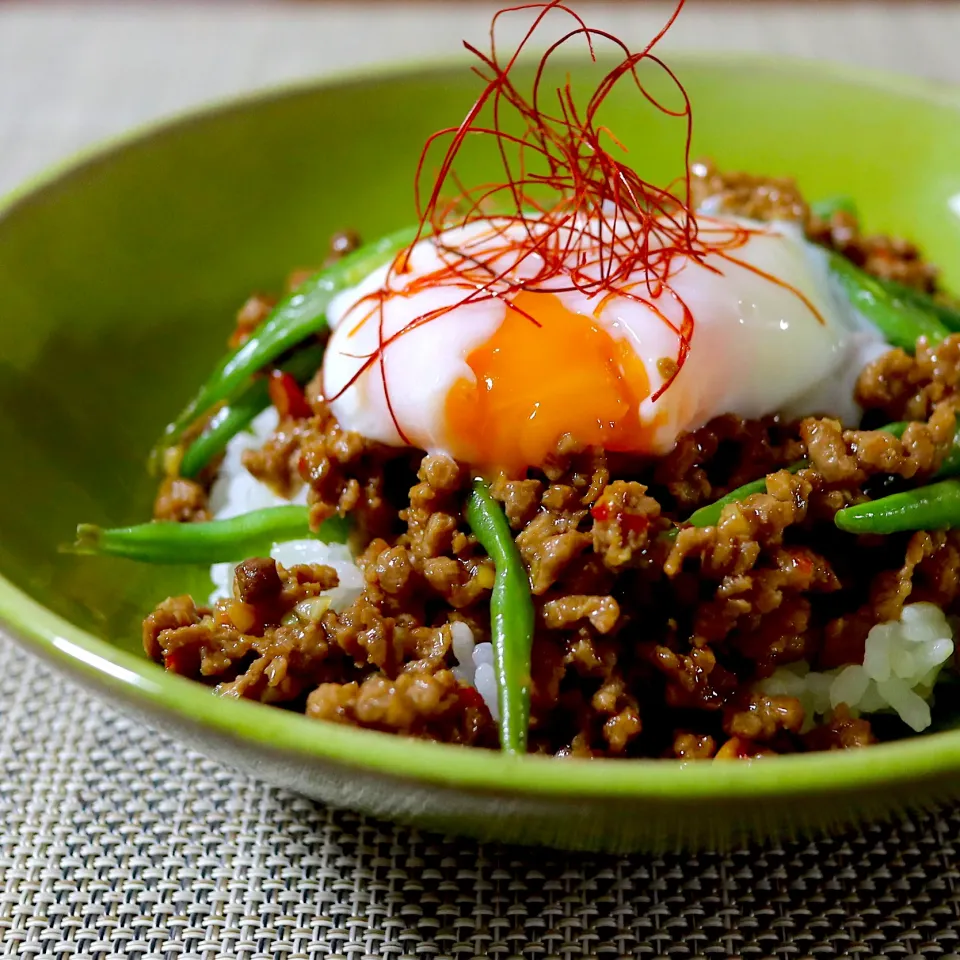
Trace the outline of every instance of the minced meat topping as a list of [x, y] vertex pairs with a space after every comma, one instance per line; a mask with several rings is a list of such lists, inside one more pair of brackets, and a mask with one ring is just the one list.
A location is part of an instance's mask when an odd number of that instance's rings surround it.
[[[960, 532], [919, 533], [856, 539], [838, 534], [831, 520], [838, 509], [866, 500], [878, 487], [933, 476], [950, 448], [960, 404], [960, 335], [932, 348], [921, 342], [914, 357], [894, 349], [864, 369], [855, 391], [868, 425], [914, 419], [901, 438], [873, 429], [845, 429], [829, 418], [743, 420], [726, 415], [681, 438], [669, 455], [654, 461], [582, 447], [566, 436], [546, 463], [522, 478], [496, 478], [490, 492], [502, 505], [528, 573], [535, 606], [530, 750], [555, 755], [721, 759], [862, 746], [877, 739], [870, 723], [841, 706], [812, 730], [798, 698], [759, 694], [757, 684], [780, 666], [803, 662], [820, 671], [861, 661], [871, 626], [898, 617], [906, 601], [928, 600], [950, 610], [960, 596]], [[284, 496], [305, 482], [315, 523], [338, 513], [354, 517], [364, 587], [358, 598], [337, 613], [320, 595], [338, 582], [332, 567], [283, 565], [256, 557], [237, 566], [233, 594], [209, 609], [184, 596], [167, 599], [143, 622], [144, 649], [169, 669], [216, 687], [221, 694], [285, 706], [319, 719], [451, 743], [496, 748], [497, 726], [482, 698], [453, 672], [452, 625], [465, 622], [478, 642], [489, 639], [489, 606], [495, 571], [463, 519], [471, 474], [448, 458], [386, 447], [341, 429], [321, 397], [319, 378], [306, 391], [311, 417], [283, 419], [266, 445], [245, 455], [245, 468]], [[839, 212], [828, 223], [815, 218], [791, 181], [722, 174], [706, 163], [695, 166], [694, 201], [711, 196], [725, 211], [759, 219], [788, 218], [873, 273], [928, 291], [936, 291], [936, 273], [909, 243], [860, 235], [855, 218]], [[156, 517], [183, 521], [208, 518], [204, 485], [171, 477], [157, 496]], [[768, 489], [726, 506], [715, 526], [670, 530], [694, 510], [765, 474]], [[242, 338], [269, 301], [255, 297], [241, 311], [236, 336]], [[784, 469], [804, 458], [810, 465], [794, 473]]]

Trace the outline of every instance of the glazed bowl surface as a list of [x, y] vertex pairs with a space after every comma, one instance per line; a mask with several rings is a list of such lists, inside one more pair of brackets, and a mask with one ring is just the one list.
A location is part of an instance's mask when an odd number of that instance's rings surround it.
[[[946, 731], [847, 753], [812, 754], [740, 763], [509, 758], [492, 752], [431, 744], [322, 723], [260, 704], [221, 700], [199, 684], [165, 673], [141, 654], [139, 622], [167, 594], [210, 589], [204, 569], [154, 567], [57, 553], [80, 520], [113, 526], [147, 518], [154, 488], [145, 468], [148, 451], [166, 421], [188, 398], [220, 354], [236, 309], [250, 292], [277, 289], [290, 269], [322, 260], [331, 233], [350, 226], [369, 239], [413, 221], [413, 174], [422, 144], [433, 130], [458, 123], [477, 94], [476, 78], [459, 65], [373, 73], [290, 88], [210, 108], [125, 138], [40, 179], [0, 207], [0, 621], [25, 648], [50, 660], [117, 707], [238, 769], [328, 802], [453, 833], [567, 847], [620, 850], [721, 844], [825, 829], [960, 795], [960, 732]], [[914, 237], [943, 269], [947, 284], [960, 290], [960, 93], [918, 81], [809, 62], [678, 54], [670, 60], [694, 102], [694, 154], [711, 156], [724, 168], [796, 177], [808, 197], [854, 195], [868, 229]], [[605, 117], [646, 179], [662, 182], [675, 174], [682, 144], [678, 128], [623, 87], [610, 96]], [[479, 154], [459, 169], [466, 179], [488, 175], [492, 158]]]

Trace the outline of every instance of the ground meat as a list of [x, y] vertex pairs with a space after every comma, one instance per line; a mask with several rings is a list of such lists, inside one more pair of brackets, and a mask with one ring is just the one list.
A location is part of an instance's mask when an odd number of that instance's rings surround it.
[[[911, 594], [950, 606], [960, 594], [960, 534], [916, 534], [897, 552], [876, 551], [852, 565], [848, 541], [822, 540], [836, 509], [861, 497], [860, 484], [878, 473], [906, 477], [934, 471], [946, 446], [955, 409], [947, 401], [897, 439], [870, 431], [844, 431], [832, 420], [752, 424], [725, 417], [682, 440], [665, 465], [622, 461], [563, 442], [544, 472], [513, 481], [502, 476], [492, 487], [515, 529], [518, 548], [529, 569], [539, 627], [534, 646], [530, 749], [573, 756], [749, 757], [872, 742], [869, 723], [841, 715], [818, 736], [798, 734], [805, 718], [797, 700], [749, 694], [751, 684], [784, 663], [806, 660], [823, 670], [860, 660], [869, 626], [897, 616]], [[324, 517], [339, 508], [353, 484], [358, 492], [349, 509], [375, 518], [389, 501], [399, 506], [358, 558], [367, 583], [362, 596], [339, 613], [308, 602], [337, 579], [329, 568], [279, 568], [272, 560], [250, 559], [237, 568], [234, 595], [207, 611], [180, 597], [164, 602], [144, 624], [144, 648], [169, 668], [215, 685], [221, 693], [305, 708], [310, 716], [452, 742], [494, 746], [496, 727], [474, 694], [453, 680], [451, 618], [462, 618], [482, 641], [487, 635], [494, 570], [469, 531], [462, 513], [471, 475], [448, 457], [423, 457], [414, 474], [403, 451], [387, 451], [341, 431], [317, 399], [314, 417], [296, 424], [282, 423], [261, 455], [295, 469]], [[767, 491], [726, 506], [716, 527], [671, 529], [677, 515], [682, 478], [698, 474], [713, 497], [741, 480], [747, 461], [774, 464], [804, 455], [811, 468], [767, 474]], [[406, 484], [390, 501], [388, 477]], [[637, 479], [611, 478], [633, 470]], [[849, 596], [845, 604], [822, 598]]]
[[673, 450], [655, 464], [652, 485], [661, 503], [685, 515], [761, 475], [796, 462], [804, 453], [802, 443], [773, 416], [752, 422], [732, 415], [724, 415], [716, 418], [703, 428], [681, 436]]
[[772, 740], [783, 731], [799, 733], [804, 721], [804, 711], [800, 701], [792, 697], [774, 697], [761, 694], [750, 695], [747, 703], [744, 707], [730, 706], [724, 718], [723, 729], [730, 736], [757, 742], [767, 742]]
[[657, 522], [661, 511], [660, 504], [654, 499], [647, 495], [647, 489], [642, 483], [617, 480], [605, 486], [591, 511], [593, 519], [592, 544], [594, 552], [602, 558], [605, 565], [614, 571], [630, 563], [635, 555], [645, 550], [651, 538], [663, 529], [664, 525]]
[[155, 520], [182, 522], [193, 522], [209, 520], [211, 515], [208, 508], [207, 493], [202, 485], [192, 480], [176, 476], [168, 476], [162, 481], [154, 502], [153, 515]]
[[[221, 693], [273, 702], [290, 702], [324, 682], [368, 664], [387, 671], [408, 693], [413, 706], [429, 704], [432, 675], [443, 663], [450, 647], [450, 627], [424, 628], [412, 617], [387, 617], [364, 597], [339, 614], [329, 609], [329, 602], [317, 595], [337, 584], [337, 575], [331, 568], [309, 564], [284, 569], [268, 558], [253, 558], [237, 566], [233, 597], [222, 599], [214, 610], [196, 607], [188, 597], [174, 597], [162, 602], [144, 623], [144, 647], [149, 656], [163, 661], [166, 668], [217, 684]], [[422, 683], [412, 684], [398, 678], [415, 663]], [[439, 722], [448, 723], [449, 703], [431, 705]], [[445, 681], [444, 696], [457, 695], [457, 685]], [[472, 704], [473, 726], [481, 724], [475, 717], [484, 711]], [[463, 704], [452, 711], [461, 722], [466, 708]]]
[[699, 207], [709, 200], [716, 204], [713, 212], [733, 214], [756, 220], [788, 220], [805, 223], [809, 215], [808, 207], [792, 179], [763, 177], [742, 173], [720, 172], [710, 161], [699, 161], [692, 166], [691, 199], [694, 206]]
[[805, 735], [803, 739], [807, 748], [813, 750], [831, 750], [863, 747], [877, 742], [868, 720], [864, 718], [853, 718], [845, 704], [840, 704], [833, 713], [832, 717], [823, 725], [816, 727]]
[[855, 398], [867, 411], [880, 411], [888, 420], [927, 420], [938, 403], [948, 401], [955, 406], [960, 380], [960, 334], [953, 334], [934, 347], [922, 342], [918, 345], [914, 358], [899, 349], [888, 352], [866, 367], [858, 379]]
[[306, 396], [314, 412], [313, 416], [305, 419], [285, 418], [262, 449], [244, 451], [243, 464], [250, 473], [282, 495], [289, 496], [303, 484], [308, 484], [311, 521], [316, 526], [335, 514], [352, 516], [364, 539], [387, 535], [392, 537], [397, 531], [397, 511], [385, 498], [385, 487], [390, 479], [385, 472], [388, 467], [400, 476], [410, 476], [409, 456], [397, 457], [397, 451], [340, 428], [323, 399], [320, 374], [307, 387]]
[[667, 705], [677, 710], [719, 710], [736, 689], [737, 680], [734, 674], [718, 662], [716, 654], [710, 647], [703, 645], [695, 646], [686, 653], [678, 652], [663, 644], [655, 644], [644, 650], [651, 664], [665, 679], [664, 699]]
[[535, 595], [543, 594], [555, 585], [568, 567], [587, 550], [591, 542], [589, 535], [573, 529], [563, 529], [566, 525], [563, 520], [558, 521], [544, 513], [542, 523], [529, 525], [522, 534], [521, 555], [530, 566], [532, 589]]
[[856, 216], [844, 211], [837, 211], [826, 221], [811, 215], [807, 221], [807, 233], [813, 239], [833, 248], [870, 273], [881, 278], [895, 281], [926, 292], [934, 292], [937, 288], [938, 271], [931, 265], [923, 261], [916, 246], [902, 239], [883, 236], [861, 236]]
[[602, 596], [569, 595], [545, 603], [542, 608], [542, 620], [549, 629], [564, 629], [577, 622], [586, 619], [601, 634], [607, 634], [613, 630], [619, 619], [620, 612], [618, 602], [611, 596]]
[[142, 631], [143, 646], [147, 655], [154, 659], [163, 659], [164, 648], [160, 641], [161, 634], [196, 625], [206, 611], [198, 610], [192, 598], [188, 596], [170, 597], [158, 605], [155, 609], [144, 621]]
[[705, 734], [699, 734], [686, 731], [678, 731], [674, 737], [670, 755], [680, 760], [708, 759], [712, 758], [716, 752], [717, 746], [713, 737]]
[[293, 497], [301, 482], [299, 468], [301, 457], [301, 444], [311, 425], [292, 418], [284, 418], [263, 447], [244, 451], [242, 458], [243, 466], [256, 478], [270, 487], [280, 496]]
[[536, 479], [510, 480], [500, 474], [491, 487], [491, 494], [503, 503], [505, 513], [512, 528], [518, 530], [526, 526], [535, 516], [542, 498], [544, 484]]
[[417, 672], [405, 673], [392, 680], [380, 675], [373, 675], [360, 682], [322, 684], [308, 696], [306, 712], [310, 717], [435, 740], [472, 745], [493, 746], [496, 742], [496, 728], [481, 699], [459, 685], [450, 671], [442, 670], [432, 674]]
[[870, 273], [928, 292], [937, 291], [938, 270], [922, 259], [919, 249], [907, 240], [885, 236], [862, 236], [856, 216], [846, 211], [837, 211], [826, 221], [812, 212], [792, 179], [767, 177], [737, 172], [720, 172], [710, 161], [700, 161], [692, 166], [691, 199], [698, 208], [709, 201], [715, 213], [727, 213], [761, 221], [784, 220], [800, 223], [812, 240], [833, 248]]
[[494, 573], [491, 562], [482, 556], [478, 556], [472, 538], [467, 536], [462, 516], [463, 495], [469, 485], [469, 474], [447, 456], [428, 456], [423, 459], [417, 474], [418, 481], [408, 492], [408, 508], [400, 511], [400, 517], [406, 521], [406, 530], [399, 542], [407, 549], [412, 566], [435, 593], [442, 597], [455, 609], [467, 608], [488, 596], [493, 585]]
[[956, 430], [956, 407], [944, 401], [935, 408], [928, 422], [912, 422], [900, 438], [883, 431], [844, 430], [836, 420], [809, 418], [803, 421], [800, 428], [812, 465], [826, 482], [832, 484], [861, 484], [870, 477], [878, 474], [899, 476], [905, 479], [928, 477], [937, 471], [951, 448]]
[[[955, 408], [947, 402], [897, 440], [868, 431], [845, 431], [830, 420], [748, 423], [726, 416], [691, 435], [665, 460], [647, 464], [580, 448], [564, 439], [544, 469], [519, 479], [498, 478], [492, 489], [505, 508], [530, 577], [538, 623], [533, 655], [530, 749], [571, 756], [750, 757], [871, 742], [870, 724], [837, 714], [819, 737], [802, 734], [803, 710], [792, 698], [751, 695], [752, 684], [783, 663], [805, 660], [822, 669], [859, 661], [870, 625], [897, 616], [911, 594], [950, 605], [960, 596], [960, 534], [921, 534], [851, 563], [850, 540], [827, 536], [835, 510], [861, 497], [860, 484], [879, 473], [908, 477], [932, 471], [942, 458]], [[373, 445], [341, 430], [316, 395], [313, 418], [281, 426], [261, 454], [310, 485], [310, 498], [323, 517], [341, 508], [352, 489], [349, 508], [367, 529], [379, 527], [358, 559], [366, 584], [362, 596], [339, 613], [309, 602], [336, 580], [329, 568], [280, 568], [271, 560], [253, 559], [237, 567], [234, 595], [207, 611], [180, 597], [164, 602], [144, 624], [145, 649], [172, 669], [216, 685], [222, 694], [287, 704], [319, 718], [451, 742], [495, 746], [497, 728], [476, 695], [453, 678], [451, 619], [463, 619], [481, 641], [488, 637], [493, 568], [471, 534], [463, 515], [471, 474], [447, 457], [423, 457], [414, 472], [406, 452]], [[670, 529], [705, 489], [714, 497], [749, 477], [748, 462], [770, 464], [766, 491], [725, 507], [715, 527]], [[794, 473], [774, 467], [804, 455], [813, 466]]]
[[[758, 693], [758, 683], [783, 664], [804, 662], [819, 671], [861, 662], [870, 627], [899, 617], [905, 603], [924, 599], [960, 615], [960, 530], [858, 538], [836, 531], [836, 510], [934, 476], [951, 449], [960, 402], [960, 334], [934, 347], [921, 342], [914, 357], [894, 349], [862, 371], [855, 396], [865, 411], [864, 429], [847, 429], [825, 416], [793, 422], [773, 416], [751, 421], [727, 414], [682, 437], [667, 456], [651, 459], [588, 447], [565, 435], [538, 469], [494, 478], [490, 493], [502, 504], [531, 585], [534, 613], [529, 750], [559, 756], [663, 757], [719, 760], [864, 746], [877, 739], [870, 723], [841, 705], [826, 718], [806, 718], [799, 699]], [[305, 389], [310, 415], [283, 417], [267, 444], [243, 457], [247, 470], [285, 496], [306, 487], [314, 526], [337, 513], [353, 520], [364, 586], [358, 597], [336, 610], [322, 594], [338, 583], [334, 569], [312, 565], [284, 568], [268, 558], [248, 558], [236, 568], [233, 592], [209, 609], [184, 596], [166, 599], [143, 621], [144, 650], [171, 670], [213, 686], [222, 694], [282, 705], [315, 718], [438, 741], [496, 748], [498, 728], [477, 692], [457, 679], [454, 637], [465, 623], [478, 643], [490, 640], [490, 601], [496, 573], [463, 515], [475, 471], [446, 457], [384, 446], [341, 428], [324, 400], [320, 375]], [[812, 214], [792, 181], [722, 173], [705, 163], [694, 168], [693, 195], [698, 204], [712, 197], [716, 209], [762, 219], [786, 219], [878, 275], [935, 292], [936, 276], [908, 243], [862, 236], [855, 218], [841, 212], [822, 222]], [[171, 477], [157, 495], [156, 516], [182, 521], [207, 518], [204, 484]], [[683, 525], [693, 511], [762, 476], [767, 490], [726, 505], [713, 527]], [[270, 306], [266, 298], [253, 298], [240, 313], [238, 336]], [[913, 420], [899, 438], [877, 428], [894, 420]], [[352, 238], [341, 238], [336, 254], [352, 248]]]
[[699, 528], [687, 527], [679, 531], [664, 564], [664, 571], [668, 577], [676, 577], [693, 558], [698, 563], [701, 574], [713, 580], [742, 575], [753, 569], [760, 559], [765, 545], [780, 545], [786, 528], [803, 522], [817, 477], [807, 470], [794, 474], [781, 471], [767, 477], [767, 493], [752, 494], [743, 500], [726, 505], [716, 526]]

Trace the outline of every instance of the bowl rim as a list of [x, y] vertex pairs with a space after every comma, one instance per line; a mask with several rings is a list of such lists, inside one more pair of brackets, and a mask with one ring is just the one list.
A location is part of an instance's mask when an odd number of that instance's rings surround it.
[[[217, 734], [308, 760], [335, 762], [346, 768], [426, 784], [520, 796], [687, 801], [706, 798], [733, 801], [754, 797], [781, 798], [807, 793], [836, 793], [960, 772], [960, 730], [926, 734], [861, 750], [789, 755], [770, 760], [715, 764], [664, 760], [564, 759], [535, 755], [512, 757], [491, 751], [428, 742], [326, 722], [319, 737], [317, 720], [254, 702], [220, 699], [200, 683], [165, 672], [158, 664], [119, 648], [57, 615], [0, 574], [0, 627], [53, 663], [128, 701], [141, 703]], [[176, 129], [272, 100], [392, 79], [430, 78], [463, 68], [464, 58], [429, 62], [385, 63], [282, 84], [208, 103], [148, 123], [89, 147], [39, 173], [0, 200], [0, 221], [41, 192], [124, 149]], [[960, 85], [826, 61], [761, 54], [671, 51], [671, 63], [723, 68], [748, 65], [766, 71], [824, 78], [844, 86], [865, 86], [960, 111]]]

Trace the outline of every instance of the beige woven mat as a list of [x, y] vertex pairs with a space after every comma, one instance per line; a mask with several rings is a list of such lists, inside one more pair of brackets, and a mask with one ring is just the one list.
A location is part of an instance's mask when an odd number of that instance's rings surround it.
[[[307, 958], [570, 958], [635, 956], [708, 957], [959, 956], [960, 952], [960, 861], [955, 848], [960, 812], [853, 834], [841, 840], [704, 857], [626, 858], [556, 855], [451, 842], [329, 811], [233, 774], [120, 717], [0, 642], [0, 862], [0, 956], [35, 958]], [[481, 36], [493, 5], [483, 2], [454, 4], [260, 3], [13, 3], [0, 1], [0, 192], [80, 146], [200, 101], [284, 80], [381, 60], [447, 54], [462, 36]], [[960, 81], [960, 3], [727, 4], [692, 1], [671, 42], [676, 46], [755, 49], [847, 60]], [[597, 5], [597, 21], [640, 40], [664, 14], [661, 2]]]

